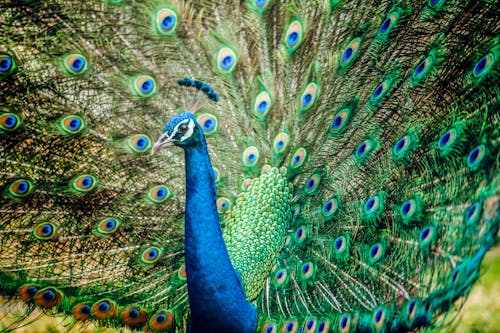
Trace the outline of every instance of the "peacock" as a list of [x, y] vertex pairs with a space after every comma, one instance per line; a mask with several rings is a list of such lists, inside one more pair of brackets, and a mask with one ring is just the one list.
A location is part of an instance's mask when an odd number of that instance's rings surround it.
[[380, 1], [310, 0], [149, 0], [13, 0], [0, 3], [0, 291], [3, 316], [13, 316], [0, 331], [15, 331], [34, 310], [66, 316], [67, 331], [87, 325], [150, 332], [178, 332], [347, 333], [436, 331], [451, 324], [479, 276], [482, 258], [496, 242], [500, 220], [500, 6], [497, 0], [384, 0]]

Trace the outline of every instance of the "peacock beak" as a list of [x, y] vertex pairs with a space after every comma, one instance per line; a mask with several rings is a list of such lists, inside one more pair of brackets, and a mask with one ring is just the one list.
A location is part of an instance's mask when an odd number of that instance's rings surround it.
[[171, 137], [168, 132], [164, 132], [166, 133], [163, 133], [154, 145], [151, 151], [153, 155], [154, 154], [158, 151], [167, 146], [170, 146], [174, 144], [174, 140], [172, 135]]

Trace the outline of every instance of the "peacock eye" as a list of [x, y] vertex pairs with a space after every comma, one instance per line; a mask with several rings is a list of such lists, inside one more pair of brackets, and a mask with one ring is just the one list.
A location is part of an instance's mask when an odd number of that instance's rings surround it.
[[187, 132], [188, 128], [187, 124], [181, 124], [178, 128], [178, 132], [183, 134]]

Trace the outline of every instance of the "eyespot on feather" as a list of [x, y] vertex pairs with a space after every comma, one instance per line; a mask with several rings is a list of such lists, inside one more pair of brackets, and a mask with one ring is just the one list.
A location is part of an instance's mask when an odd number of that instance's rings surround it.
[[162, 255], [163, 251], [159, 247], [153, 246], [149, 247], [142, 251], [140, 258], [141, 259], [142, 263], [150, 265], [155, 263], [158, 262]]
[[88, 63], [86, 57], [81, 54], [76, 53], [72, 53], [64, 56], [62, 62], [64, 70], [68, 75], [75, 76], [81, 75], [87, 72], [88, 68]]
[[306, 194], [310, 195], [315, 194], [321, 182], [321, 176], [318, 174], [313, 174], [315, 175], [311, 176], [305, 184], [304, 186], [304, 190]]
[[73, 307], [72, 313], [74, 318], [78, 321], [83, 321], [87, 320], [91, 318], [91, 315], [92, 303], [88, 302], [84, 303], [80, 303]]
[[292, 218], [294, 219], [300, 214], [301, 210], [301, 206], [298, 204], [294, 204], [292, 207]]
[[329, 131], [333, 134], [338, 134], [342, 132], [345, 128], [346, 127], [350, 117], [350, 113], [349, 110], [340, 110], [336, 115], [333, 120], [329, 129]]
[[294, 234], [294, 238], [297, 244], [301, 244], [302, 243], [306, 240], [308, 231], [307, 232], [307, 228], [304, 226], [302, 226], [298, 228]]
[[411, 327], [416, 317], [417, 311], [420, 306], [421, 306], [419, 300], [417, 299], [412, 299], [408, 301], [404, 305], [402, 313], [404, 316], [409, 327], [410, 326]]
[[248, 179], [243, 180], [241, 187], [243, 191], [244, 191], [248, 190], [250, 186], [252, 183], [252, 179], [246, 178]]
[[277, 326], [276, 322], [268, 321], [266, 321], [262, 327], [262, 328], [260, 331], [260, 333], [277, 333]]
[[214, 115], [206, 113], [198, 116], [197, 119], [198, 124], [200, 125], [205, 135], [211, 135], [216, 134], [217, 130], [218, 124], [217, 118]]
[[281, 132], [275, 137], [273, 142], [273, 146], [275, 153], [280, 154], [284, 152], [288, 146], [289, 140], [289, 134], [285, 132]]
[[315, 103], [319, 94], [319, 87], [317, 83], [315, 82], [310, 82], [306, 87], [302, 93], [300, 100], [300, 110], [301, 112], [305, 112], [309, 110]]
[[378, 194], [377, 194], [366, 201], [363, 207], [363, 212], [366, 218], [367, 217], [371, 217], [377, 215], [378, 215], [384, 210], [383, 199], [382, 195]]
[[156, 313], [149, 319], [148, 324], [149, 327], [156, 332], [164, 332], [170, 330], [174, 325], [174, 317], [173, 312], [164, 310]]
[[475, 224], [481, 219], [482, 215], [482, 203], [480, 202], [476, 202], [472, 204], [465, 210], [464, 215], [464, 219], [466, 223], [466, 225], [470, 225]]
[[30, 302], [34, 300], [34, 297], [36, 293], [40, 290], [40, 286], [35, 284], [26, 284], [22, 286], [19, 289], [18, 293], [21, 300], [25, 302]]
[[326, 333], [330, 331], [329, 329], [330, 327], [330, 320], [326, 319], [322, 319], [318, 322], [317, 327], [317, 333]]
[[459, 283], [462, 278], [462, 274], [464, 274], [464, 266], [461, 264], [454, 268], [450, 274], [449, 279], [449, 284], [448, 282], [449, 287], [453, 288], [454, 286], [459, 284]]
[[338, 200], [335, 198], [334, 198], [327, 200], [323, 205], [321, 213], [326, 220], [333, 218], [336, 214], [338, 207]]
[[146, 75], [139, 75], [132, 78], [131, 83], [131, 89], [135, 96], [145, 98], [153, 96], [157, 91], [157, 85], [155, 80], [152, 76]]
[[428, 226], [421, 230], [418, 240], [419, 240], [419, 248], [421, 249], [427, 247], [428, 247], [435, 237], [435, 231], [434, 227], [430, 226]]
[[290, 53], [294, 52], [300, 45], [302, 43], [304, 35], [303, 27], [302, 23], [298, 20], [293, 20], [289, 25], [284, 36], [284, 40], [283, 41], [286, 48]]
[[423, 305], [425, 315], [427, 318], [425, 319], [427, 319], [429, 323], [434, 313], [434, 308], [431, 302], [432, 301], [427, 300], [426, 302], [425, 300], [424, 307]]
[[108, 217], [103, 219], [98, 223], [97, 228], [97, 232], [102, 235], [107, 236], [114, 234], [117, 231], [121, 224], [121, 222], [118, 218]]
[[372, 139], [368, 139], [364, 141], [356, 148], [356, 149], [354, 154], [357, 161], [361, 163], [362, 162], [368, 157], [369, 153], [373, 151], [375, 148], [375, 143]]
[[371, 103], [374, 104], [380, 101], [384, 97], [391, 87], [393, 80], [388, 78], [378, 85], [372, 93], [370, 100]]
[[222, 74], [229, 74], [233, 72], [236, 67], [238, 61], [238, 57], [235, 51], [228, 47], [221, 47], [217, 53], [216, 62], [218, 71]]
[[347, 242], [344, 236], [339, 236], [335, 241], [335, 250], [341, 252], [339, 251], [343, 251], [346, 247], [346, 244]]
[[222, 197], [217, 199], [216, 204], [218, 213], [221, 214], [225, 213], [231, 209], [231, 203], [229, 199], [224, 197]]
[[149, 137], [149, 136], [142, 134], [137, 134], [129, 137], [128, 136], [127, 142], [127, 146], [130, 151], [137, 154], [149, 152], [152, 147], [152, 141]]
[[12, 66], [12, 60], [11, 58], [4, 55], [2, 55], [0, 59], [0, 73], [4, 74], [10, 70]]
[[18, 115], [14, 113], [10, 112], [3, 112], [5, 113], [0, 113], [0, 134], [3, 133], [13, 133], [21, 129], [23, 124], [22, 118]]
[[261, 175], [268, 174], [271, 170], [272, 166], [268, 164], [264, 164], [261, 169]]
[[34, 299], [35, 303], [40, 307], [45, 309], [52, 308], [58, 306], [61, 302], [64, 296], [60, 291], [53, 287], [49, 287], [40, 290], [35, 293]]
[[305, 333], [315, 333], [318, 322], [316, 318], [312, 317], [306, 319], [303, 326], [304, 330], [302, 331]]
[[138, 306], [128, 306], [122, 311], [121, 316], [123, 322], [127, 325], [131, 327], [136, 328], [142, 327], [146, 324], [148, 317], [147, 312]]
[[280, 332], [281, 333], [296, 333], [299, 327], [298, 322], [294, 319], [290, 319], [286, 321], [285, 321], [281, 327]]
[[491, 71], [496, 61], [495, 56], [493, 53], [488, 53], [488, 54], [482, 57], [475, 65], [473, 71], [473, 76], [476, 78], [484, 77], [486, 75]]
[[218, 168], [217, 167], [213, 167], [214, 176], [214, 180], [216, 184], [219, 182], [220, 182], [220, 172]]
[[477, 171], [480, 167], [486, 156], [486, 148], [484, 144], [480, 144], [480, 145], [471, 150], [467, 158], [467, 164], [469, 168], [473, 171]]
[[417, 65], [412, 74], [412, 78], [417, 81], [422, 79], [423, 78], [429, 73], [432, 66], [433, 66], [434, 58], [431, 56], [429, 56], [423, 60]]
[[59, 123], [59, 126], [64, 134], [71, 135], [75, 135], [80, 133], [86, 128], [86, 124], [82, 117], [81, 117], [77, 115], [70, 115], [61, 119]]
[[335, 240], [332, 241], [333, 253], [336, 260], [342, 262], [348, 259], [350, 255], [350, 243], [348, 235], [338, 236]]
[[56, 224], [52, 223], [42, 222], [44, 223], [40, 223], [33, 228], [33, 234], [37, 239], [44, 240], [53, 240], [57, 237], [57, 233], [58, 227]]
[[405, 201], [401, 206], [399, 212], [404, 221], [407, 221], [411, 219], [411, 218], [416, 212], [417, 206], [417, 202], [413, 199], [412, 199]]
[[300, 272], [302, 280], [307, 280], [313, 277], [313, 276], [315, 272], [315, 267], [314, 263], [310, 262], [305, 262], [307, 263], [302, 264], [300, 268]]
[[370, 265], [374, 264], [381, 260], [385, 253], [385, 248], [381, 243], [377, 243], [370, 247], [368, 261]]
[[270, 109], [272, 104], [272, 100], [270, 95], [267, 91], [263, 90], [256, 97], [254, 101], [254, 114], [259, 118], [263, 120], [267, 115]]
[[77, 192], [84, 194], [92, 191], [97, 185], [97, 179], [91, 175], [87, 174], [83, 174], [83, 175], [76, 176], [70, 183], [72, 187], [72, 189], [76, 191]]
[[290, 167], [296, 169], [302, 166], [305, 162], [307, 158], [307, 151], [305, 148], [301, 147], [297, 149], [290, 162]]
[[392, 152], [396, 160], [401, 158], [408, 152], [413, 141], [411, 136], [410, 135], [406, 135], [396, 142], [396, 143], [393, 147]]
[[156, 30], [160, 35], [164, 35], [166, 36], [175, 34], [177, 28], [178, 22], [178, 18], [177, 14], [173, 9], [169, 8], [163, 8], [158, 10], [154, 16], [154, 21]]
[[351, 324], [351, 316], [347, 314], [345, 314], [340, 317], [338, 325], [338, 333], [346, 333], [350, 332]]
[[378, 33], [380, 35], [388, 35], [396, 25], [399, 18], [399, 16], [397, 12], [391, 12], [386, 18], [383, 22], [379, 28]]
[[362, 39], [360, 38], [354, 38], [347, 46], [344, 50], [339, 60], [339, 69], [346, 69], [352, 65], [356, 59]]
[[26, 197], [32, 193], [35, 189], [35, 188], [34, 184], [30, 181], [26, 179], [19, 179], [10, 184], [8, 188], [8, 193], [13, 197], [18, 198], [22, 198]]
[[253, 0], [252, 3], [252, 8], [256, 11], [260, 13], [262, 13], [267, 7], [272, 0]]
[[91, 312], [93, 317], [97, 319], [102, 320], [117, 316], [118, 310], [118, 309], [115, 303], [109, 299], [102, 299], [93, 304], [91, 308]]
[[16, 72], [17, 70], [17, 62], [14, 57], [8, 54], [0, 52], [0, 80]]
[[387, 311], [382, 308], [378, 308], [374, 310], [372, 318], [372, 324], [375, 330], [375, 332], [380, 332], [383, 330], [386, 320], [387, 315]]
[[164, 185], [155, 185], [149, 189], [147, 193], [147, 197], [150, 202], [157, 203], [163, 203], [169, 200], [173, 195], [169, 189], [169, 188]]
[[258, 148], [254, 146], [249, 146], [251, 147], [246, 148], [242, 155], [242, 160], [243, 164], [247, 167], [254, 167], [257, 163], [259, 159], [260, 153]]
[[458, 137], [457, 129], [453, 128], [443, 134], [440, 138], [438, 142], [438, 149], [442, 152], [443, 152], [450, 148], [456, 141]]
[[284, 286], [288, 283], [289, 278], [289, 274], [287, 269], [285, 268], [280, 268], [282, 269], [277, 270], [274, 276], [274, 281], [275, 285], [279, 287]]

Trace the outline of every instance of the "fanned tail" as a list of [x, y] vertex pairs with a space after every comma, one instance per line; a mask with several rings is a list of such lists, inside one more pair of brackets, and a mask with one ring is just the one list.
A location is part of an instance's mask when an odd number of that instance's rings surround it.
[[[259, 313], [259, 332], [404, 332], [446, 324], [460, 306], [479, 275], [480, 261], [495, 241], [500, 219], [500, 157], [499, 66], [500, 52], [498, 3], [491, 1], [352, 2], [344, 1], [149, 1], [52, 1], [44, 2], [6, 2], [0, 5], [0, 89], [1, 219], [0, 292], [8, 298], [18, 297], [27, 304], [27, 314], [36, 306], [51, 314], [63, 312], [78, 322], [97, 321], [104, 326], [123, 326], [154, 331], [185, 331], [189, 316], [183, 246], [184, 175], [182, 157], [173, 150], [157, 156], [149, 153], [168, 116], [185, 110], [194, 112], [206, 135], [217, 188], [217, 205], [233, 263], [241, 273], [248, 299], [255, 302]], [[266, 211], [274, 199], [290, 209]], [[250, 227], [240, 231], [238, 222]]]

